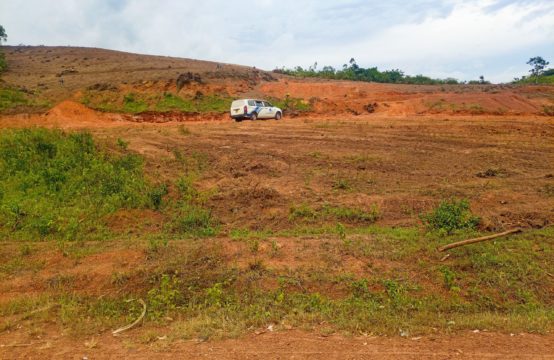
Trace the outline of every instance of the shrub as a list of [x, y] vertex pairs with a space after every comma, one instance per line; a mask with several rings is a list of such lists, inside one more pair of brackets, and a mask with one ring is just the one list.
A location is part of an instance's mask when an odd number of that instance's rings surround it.
[[161, 185], [154, 187], [150, 193], [149, 194], [152, 206], [155, 210], [159, 210], [162, 204], [163, 198], [167, 193], [168, 195], [168, 188], [166, 184], [161, 184]]
[[457, 274], [447, 266], [440, 267], [440, 271], [443, 276], [444, 285], [446, 289], [454, 291], [460, 291], [459, 287], [456, 283]]
[[225, 295], [222, 283], [216, 283], [211, 287], [206, 289], [206, 294], [205, 298], [206, 300], [206, 304], [219, 307], [225, 304]]
[[128, 142], [118, 137], [117, 142], [118, 147], [122, 149], [123, 150], [127, 150], [128, 146]]
[[299, 112], [306, 112], [311, 110], [311, 106], [310, 103], [300, 98], [295, 98], [291, 97], [287, 94], [284, 99], [273, 99], [272, 104], [286, 112], [288, 111]]
[[157, 319], [162, 317], [172, 310], [176, 309], [181, 299], [181, 293], [179, 290], [179, 279], [175, 276], [170, 277], [168, 274], [163, 274], [160, 280], [159, 286], [154, 288], [149, 291], [147, 296], [149, 307], [149, 317], [153, 319]]
[[472, 214], [470, 210], [468, 201], [464, 199], [456, 201], [453, 199], [449, 201], [442, 201], [436, 209], [429, 213], [421, 216], [422, 221], [430, 231], [436, 230], [442, 233], [451, 234], [456, 230], [473, 229], [480, 223], [480, 218]]

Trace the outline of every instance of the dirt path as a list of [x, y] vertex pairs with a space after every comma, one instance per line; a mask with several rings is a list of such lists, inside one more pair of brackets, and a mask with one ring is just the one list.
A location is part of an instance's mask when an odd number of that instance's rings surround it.
[[108, 334], [86, 340], [74, 340], [63, 336], [47, 337], [37, 340], [19, 343], [4, 336], [0, 338], [0, 359], [40, 359], [53, 358], [76, 359], [150, 359], [154, 358], [161, 359], [367, 359], [371, 358], [386, 359], [553, 359], [554, 337], [528, 334], [504, 334], [481, 332], [477, 333], [469, 332], [450, 336], [446, 335], [408, 338], [363, 336], [357, 337], [345, 337], [338, 335], [326, 337], [294, 330], [286, 332], [269, 332], [258, 335], [252, 334], [237, 339], [217, 340], [202, 342], [195, 340], [178, 340], [171, 342], [164, 337], [164, 329], [160, 329], [158, 339], [146, 345], [140, 343], [130, 334], [115, 338]]

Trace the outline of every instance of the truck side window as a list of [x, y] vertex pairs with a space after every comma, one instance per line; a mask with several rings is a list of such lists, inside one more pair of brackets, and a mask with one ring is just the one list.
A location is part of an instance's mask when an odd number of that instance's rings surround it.
[[248, 100], [248, 105], [251, 106], [255, 106], [256, 104], [254, 100]]
[[262, 106], [263, 108], [264, 105], [262, 101], [256, 101], [256, 106]]

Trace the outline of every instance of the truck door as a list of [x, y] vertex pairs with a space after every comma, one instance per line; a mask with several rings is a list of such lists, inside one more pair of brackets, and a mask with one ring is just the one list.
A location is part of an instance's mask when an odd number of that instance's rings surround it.
[[275, 112], [273, 107], [269, 102], [265, 102], [264, 100], [264, 104], [265, 114], [266, 114], [265, 118], [272, 118], [275, 116]]
[[258, 118], [266, 118], [268, 113], [267, 109], [263, 101], [256, 100], [256, 111], [258, 115]]

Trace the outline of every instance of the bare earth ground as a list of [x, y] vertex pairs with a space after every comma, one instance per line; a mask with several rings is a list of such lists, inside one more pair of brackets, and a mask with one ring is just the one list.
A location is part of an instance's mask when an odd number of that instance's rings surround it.
[[[357, 337], [330, 336], [326, 337], [300, 331], [272, 332], [259, 335], [252, 334], [240, 338], [205, 342], [191, 341], [180, 341], [169, 344], [163, 339], [164, 329], [160, 329], [160, 340], [148, 346], [131, 343], [127, 336], [115, 338], [110, 335], [105, 335], [85, 340], [69, 340], [60, 335], [33, 341], [16, 348], [0, 348], [0, 355], [4, 359], [17, 359], [21, 358], [36, 359], [50, 358], [81, 359], [109, 358], [142, 359], [160, 358], [165, 359], [347, 359], [537, 359], [553, 359], [552, 350], [554, 342], [552, 337], [525, 334], [469, 333], [465, 334], [418, 337], [410, 339], [367, 336]], [[4, 340], [18, 340], [15, 336]]]
[[[434, 115], [402, 117], [383, 117], [378, 114], [352, 117], [341, 116], [335, 120], [315, 117], [287, 119], [281, 122], [269, 121], [234, 123], [228, 121], [196, 123], [186, 123], [192, 135], [180, 135], [178, 123], [133, 125], [116, 114], [100, 114], [67, 100], [44, 116], [34, 115], [5, 116], [0, 126], [26, 126], [39, 125], [67, 128], [91, 128], [99, 137], [112, 141], [120, 137], [128, 141], [131, 149], [145, 156], [150, 166], [158, 166], [166, 160], [174, 159], [176, 150], [188, 155], [195, 153], [206, 154], [210, 167], [199, 182], [205, 188], [216, 186], [223, 189], [213, 202], [218, 216], [230, 227], [255, 225], [260, 229], [267, 225], [279, 228], [288, 215], [289, 205], [297, 203], [322, 204], [327, 201], [364, 208], [376, 203], [383, 213], [382, 224], [393, 225], [413, 224], [419, 213], [432, 207], [437, 198], [466, 197], [476, 206], [475, 211], [484, 217], [490, 230], [512, 226], [541, 227], [554, 221], [554, 207], [551, 199], [540, 190], [552, 182], [554, 158], [554, 123], [550, 117], [455, 116]], [[352, 187], [352, 191], [335, 191], [333, 183], [346, 178]], [[502, 172], [498, 177], [478, 177], [489, 168]], [[244, 203], [238, 212], [227, 206], [229, 202], [242, 199]], [[175, 178], [170, 170], [160, 166], [158, 175], [164, 178]]]
[[[418, 215], [433, 208], [441, 198], [469, 198], [473, 211], [483, 217], [483, 229], [493, 231], [518, 226], [528, 229], [543, 227], [554, 223], [554, 199], [546, 192], [554, 187], [554, 118], [542, 115], [541, 106], [553, 103], [553, 87], [473, 87], [409, 86], [291, 79], [277, 75], [269, 82], [252, 68], [161, 57], [142, 57], [97, 49], [9, 47], [5, 53], [12, 69], [2, 77], [7, 83], [27, 89], [36, 89], [55, 106], [44, 114], [0, 115], [0, 128], [43, 126], [71, 130], [88, 128], [99, 142], [114, 144], [119, 137], [129, 143], [129, 149], [145, 156], [148, 176], [160, 182], [178, 177], [169, 165], [181, 154], [201, 157], [207, 168], [196, 184], [202, 189], [220, 189], [208, 204], [222, 224], [224, 234], [236, 228], [290, 230], [289, 213], [291, 206], [306, 204], [316, 208], [328, 203], [367, 210], [377, 205], [380, 213], [377, 226], [413, 226], [419, 224]], [[186, 341], [171, 338], [171, 327], [134, 329], [117, 338], [107, 329], [90, 336], [68, 334], [54, 324], [38, 327], [25, 318], [7, 331], [0, 332], [0, 358], [100, 358], [337, 359], [396, 358], [416, 359], [485, 358], [530, 359], [553, 358], [554, 335], [461, 331], [437, 330], [437, 334], [402, 337], [330, 335], [317, 329], [254, 329], [246, 335], [226, 340]], [[110, 221], [111, 230], [122, 235], [120, 241], [87, 244], [86, 252], [75, 258], [63, 256], [53, 243], [32, 244], [41, 251], [31, 253], [26, 270], [1, 278], [0, 303], [25, 297], [40, 296], [66, 276], [72, 277], [71, 292], [100, 297], [120, 292], [111, 279], [115, 271], [141, 272], [147, 262], [144, 242], [129, 241], [134, 235], [156, 230], [166, 219], [152, 211], [116, 213]], [[175, 77], [186, 71], [198, 72], [209, 81], [183, 89], [183, 94], [227, 92], [230, 96], [293, 96], [311, 101], [313, 112], [285, 120], [232, 123], [224, 115], [158, 114], [136, 115], [95, 112], [79, 103], [80, 93], [86, 86], [107, 82], [119, 86], [120, 91], [175, 92]], [[329, 244], [334, 245], [338, 239], [314, 236], [302, 238], [282, 236], [275, 240], [282, 254], [272, 258], [268, 244], [263, 243], [257, 256], [250, 253], [244, 243], [237, 243], [225, 235], [205, 241], [223, 246], [226, 262], [245, 268], [253, 259], [261, 259], [271, 269], [323, 268], [331, 263], [333, 270], [368, 277], [387, 271], [399, 271], [420, 283], [430, 283], [417, 264], [399, 264], [370, 256], [371, 268], [349, 254], [320, 251]], [[0, 260], [7, 262], [21, 244], [5, 238], [0, 244]], [[59, 86], [57, 74], [66, 69], [77, 70], [65, 76], [65, 86]], [[438, 263], [441, 254], [423, 255], [425, 262]], [[145, 220], [142, 228], [129, 228], [137, 216]], [[377, 111], [369, 115], [363, 107], [377, 101]], [[448, 296], [443, 288], [428, 284], [439, 295]], [[151, 342], [141, 340], [153, 332], [158, 335]], [[336, 183], [347, 182], [347, 189], [337, 190]], [[341, 286], [326, 292], [340, 295]], [[317, 284], [308, 284], [310, 290], [318, 291]], [[492, 169], [497, 175], [481, 175]], [[554, 294], [554, 281], [548, 289]]]
[[[551, 119], [542, 117], [509, 118], [465, 117], [451, 119], [443, 117], [382, 118], [377, 116], [325, 120], [310, 118], [285, 119], [281, 121], [186, 123], [191, 135], [179, 135], [180, 122], [157, 125], [128, 123], [109, 115], [97, 114], [78, 105], [66, 103], [77, 115], [72, 121], [49, 123], [49, 116], [3, 117], [2, 126], [46, 125], [67, 128], [89, 128], [98, 138], [113, 141], [119, 137], [126, 139], [131, 149], [145, 155], [148, 168], [173, 158], [175, 148], [187, 154], [206, 153], [211, 166], [199, 183], [204, 187], [219, 186], [220, 192], [211, 205], [228, 229], [244, 226], [256, 227], [287, 228], [288, 205], [305, 201], [316, 204], [327, 201], [361, 207], [376, 203], [384, 214], [378, 225], [408, 225], [417, 223], [417, 214], [432, 207], [436, 193], [469, 197], [491, 229], [520, 225], [526, 227], [542, 226], [554, 222], [554, 202], [541, 194], [541, 188], [552, 180], [547, 175], [554, 173], [554, 125]], [[63, 334], [55, 327], [40, 330], [38, 335], [29, 324], [0, 335], [0, 352], [3, 358], [83, 357], [112, 357], [141, 358], [161, 357], [238, 359], [249, 358], [467, 358], [548, 358], [554, 343], [553, 335], [506, 334], [469, 332], [408, 338], [321, 336], [317, 333], [295, 330], [199, 343], [177, 340], [166, 344], [163, 339], [147, 345], [135, 341], [142, 336], [140, 329], [114, 339], [107, 331], [99, 334], [92, 340]], [[70, 274], [78, 280], [73, 291], [101, 296], [116, 290], [110, 280], [114, 271], [139, 268], [145, 256], [140, 247], [117, 242], [77, 261], [65, 258], [54, 250], [41, 252], [38, 260], [48, 262], [43, 270], [4, 279], [0, 300], [4, 301], [24, 295], [38, 295], [56, 275]], [[270, 267], [293, 268], [318, 263], [318, 246], [308, 248], [296, 239], [280, 238], [279, 243], [285, 254], [275, 260], [267, 255], [264, 259]], [[369, 270], [352, 258], [342, 255], [342, 270], [366, 276], [395, 265], [375, 263], [373, 270]], [[227, 239], [219, 239], [229, 250], [228, 261], [246, 265], [251, 257], [244, 248]], [[332, 182], [335, 177], [351, 179], [355, 193], [333, 191]], [[477, 173], [487, 168], [503, 168], [508, 175], [500, 179], [475, 177]], [[160, 166], [158, 176], [172, 179], [171, 170]], [[323, 240], [313, 238], [304, 240], [314, 245]], [[160, 328], [159, 335], [162, 339], [169, 329]], [[425, 275], [418, 276], [414, 267], [415, 278], [424, 282]], [[239, 204], [236, 210], [229, 209], [228, 203]], [[2, 247], [6, 250], [13, 245], [6, 241]], [[266, 254], [270, 251], [262, 247], [261, 252]], [[65, 109], [57, 118], [67, 115]]]

